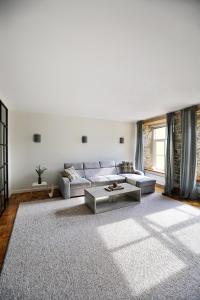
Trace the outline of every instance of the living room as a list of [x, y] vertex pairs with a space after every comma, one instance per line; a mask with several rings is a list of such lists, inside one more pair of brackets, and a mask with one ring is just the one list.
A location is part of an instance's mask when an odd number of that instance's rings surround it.
[[199, 281], [200, 225], [200, 62], [200, 1], [174, 0], [92, 1], [2, 0], [0, 4], [0, 34], [1, 38], [0, 75], [0, 145], [1, 155], [0, 242], [0, 299], [200, 299]]

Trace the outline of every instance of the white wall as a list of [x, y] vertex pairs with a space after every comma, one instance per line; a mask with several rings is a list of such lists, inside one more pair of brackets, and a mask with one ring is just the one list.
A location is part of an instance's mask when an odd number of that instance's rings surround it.
[[[28, 113], [9, 111], [9, 147], [10, 169], [10, 184], [11, 192], [14, 192], [25, 189], [30, 189], [31, 183], [38, 179], [34, 170], [37, 165], [46, 166], [48, 170], [43, 178], [50, 183], [57, 184], [57, 174], [63, 167], [63, 162], [102, 160], [107, 160], [111, 159], [118, 160], [133, 160], [134, 154], [134, 141], [135, 131], [133, 123], [93, 119], [69, 117], [58, 115]], [[40, 133], [42, 137], [42, 143], [34, 143], [32, 140], [34, 133]], [[88, 135], [88, 144], [81, 144], [81, 135]], [[119, 137], [125, 137], [125, 144], [119, 144]]]

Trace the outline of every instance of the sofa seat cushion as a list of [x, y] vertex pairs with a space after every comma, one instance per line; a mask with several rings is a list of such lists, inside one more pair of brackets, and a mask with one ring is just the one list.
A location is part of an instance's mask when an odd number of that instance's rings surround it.
[[134, 185], [138, 187], [142, 187], [151, 185], [155, 185], [156, 184], [156, 180], [149, 177], [135, 174], [128, 174], [126, 175], [130, 175], [126, 177], [126, 181], [129, 183]]
[[125, 182], [125, 177], [124, 176], [116, 175], [107, 175], [106, 177], [112, 184], [114, 182], [121, 183]]
[[140, 188], [144, 187], [154, 185], [156, 184], [156, 180], [152, 178], [146, 176], [142, 178], [138, 180], [137, 179], [136, 186], [138, 187], [142, 187]]
[[91, 181], [92, 185], [95, 186], [107, 185], [111, 182], [104, 176], [94, 176], [87, 179], [90, 181]]
[[84, 178], [78, 178], [80, 179], [75, 179], [70, 182], [70, 185], [71, 189], [75, 189], [82, 188], [90, 187], [91, 186], [91, 182]]
[[125, 177], [127, 179], [131, 179], [136, 181], [141, 179], [145, 177], [142, 175], [135, 174], [125, 173], [126, 174], [122, 173], [124, 174], [118, 174], [121, 176]]

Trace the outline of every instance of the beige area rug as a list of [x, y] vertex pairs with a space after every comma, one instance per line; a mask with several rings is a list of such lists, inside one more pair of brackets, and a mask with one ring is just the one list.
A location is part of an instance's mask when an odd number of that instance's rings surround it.
[[18, 211], [12, 235], [0, 279], [0, 299], [106, 299], [200, 299], [200, 209], [170, 199], [157, 193], [143, 197], [139, 204], [95, 215], [85, 206], [83, 197], [66, 200], [59, 199], [21, 204]]

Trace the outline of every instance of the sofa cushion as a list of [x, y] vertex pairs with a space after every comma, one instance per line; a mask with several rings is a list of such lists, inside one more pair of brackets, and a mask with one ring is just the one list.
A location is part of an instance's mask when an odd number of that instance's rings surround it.
[[73, 166], [75, 168], [73, 169], [79, 170], [83, 170], [83, 163], [81, 162], [79, 163], [64, 163], [64, 169], [65, 169], [69, 168]]
[[107, 168], [100, 168], [99, 172], [98, 172], [97, 176], [104, 176], [113, 175], [117, 175], [117, 172], [116, 167], [111, 167]]
[[[134, 185], [136, 185], [136, 182], [144, 177], [145, 176], [143, 176], [136, 174], [132, 174], [128, 173], [126, 174], [119, 174], [127, 179], [126, 180], [126, 181]], [[131, 182], [128, 181], [130, 180]]]
[[118, 175], [128, 178], [135, 179], [139, 179], [145, 177], [144, 175], [133, 174], [129, 173], [122, 173]]
[[113, 175], [117, 174], [116, 168], [114, 167], [110, 167], [112, 168], [107, 168], [91, 169], [86, 169], [84, 170], [85, 174], [85, 177], [88, 178], [98, 176], [102, 176]]
[[108, 168], [115, 167], [115, 161], [111, 160], [109, 161], [100, 161], [100, 167], [103, 168]]
[[73, 166], [72, 167], [65, 169], [64, 170], [64, 176], [68, 178], [69, 178], [70, 181], [77, 179], [81, 178], [80, 177], [76, 170], [75, 170]]
[[122, 173], [133, 173], [134, 172], [133, 163], [134, 162], [127, 162], [123, 161], [121, 167]]
[[[126, 174], [126, 179], [128, 183], [135, 185], [138, 187], [146, 186], [150, 185], [154, 185], [156, 184], [156, 180], [153, 179], [149, 177], [135, 174]], [[125, 175], [124, 173], [123, 175]]]
[[106, 185], [110, 183], [110, 181], [104, 176], [96, 176], [88, 178], [89, 182], [90, 180], [93, 186], [97, 186]]
[[84, 165], [84, 169], [95, 169], [100, 168], [100, 165], [98, 161], [94, 161], [96, 162], [85, 162]]
[[113, 183], [114, 182], [121, 183], [125, 182], [125, 177], [124, 176], [116, 175], [109, 175], [105, 177], [109, 180], [109, 181]]
[[146, 176], [142, 178], [137, 181], [136, 184], [137, 187], [145, 187], [149, 186], [154, 185], [156, 184], [156, 180], [152, 178]]
[[80, 188], [90, 187], [91, 186], [91, 182], [84, 178], [80, 178], [78, 179], [72, 180], [70, 184], [71, 189], [75, 189]]
[[64, 163], [64, 169], [65, 169], [69, 168], [73, 166], [75, 170], [76, 170], [80, 177], [85, 177], [85, 175], [83, 167], [83, 163], [82, 162], [80, 163]]

